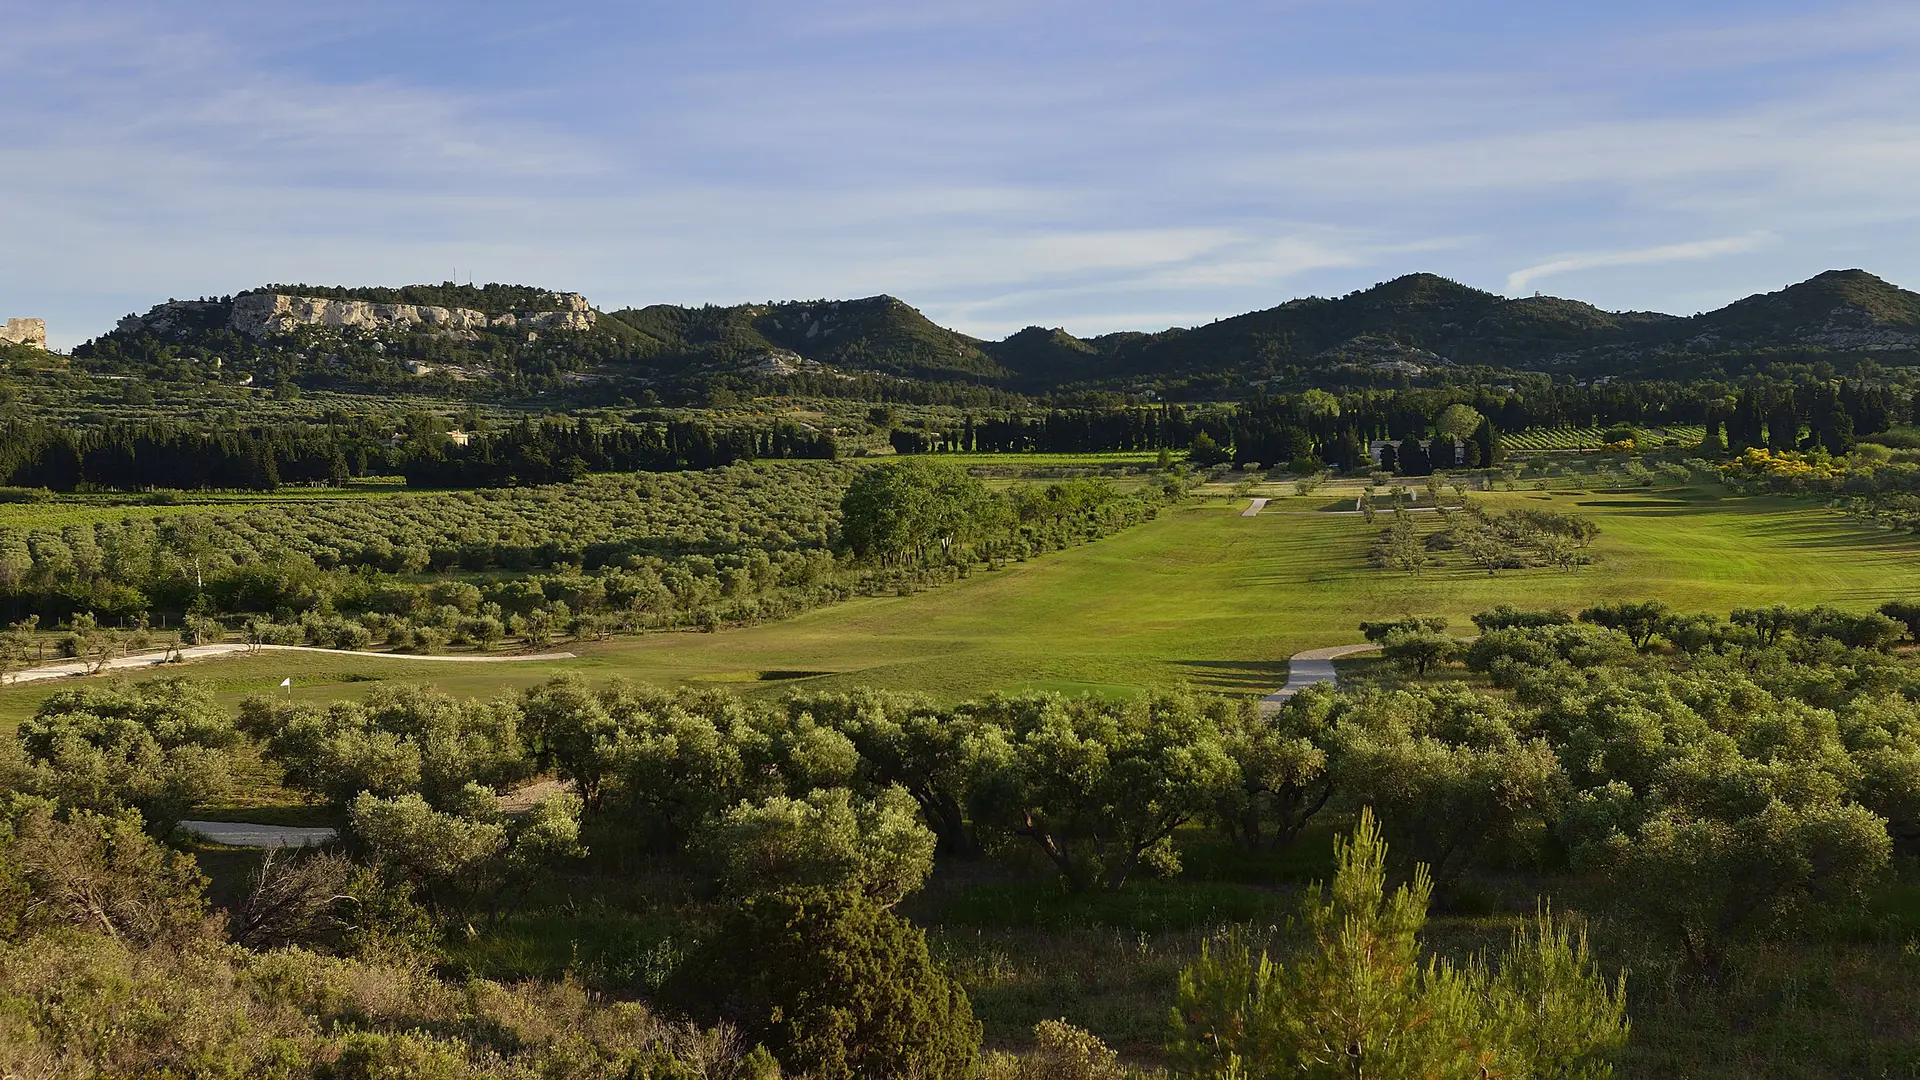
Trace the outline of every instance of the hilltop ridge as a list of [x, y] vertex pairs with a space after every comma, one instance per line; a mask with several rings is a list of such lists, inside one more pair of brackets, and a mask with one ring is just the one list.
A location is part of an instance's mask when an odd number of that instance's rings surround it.
[[519, 285], [367, 287], [267, 286], [230, 297], [164, 303], [75, 351], [107, 367], [228, 358], [277, 367], [281, 378], [326, 374], [389, 379], [436, 367], [464, 378], [554, 377], [651, 381], [820, 374], [971, 383], [1033, 393], [1070, 387], [1115, 388], [1191, 380], [1226, 386], [1314, 378], [1417, 379], [1445, 368], [1471, 367], [1556, 372], [1585, 377], [1742, 369], [1774, 360], [1873, 356], [1885, 363], [1920, 363], [1920, 295], [1859, 269], [1835, 270], [1695, 316], [1608, 311], [1578, 300], [1548, 296], [1507, 298], [1431, 273], [1410, 273], [1337, 298], [1303, 297], [1199, 326], [1079, 337], [1061, 328], [1030, 326], [998, 341], [984, 340], [941, 326], [897, 296], [692, 306], [657, 304], [599, 313], [584, 296]]

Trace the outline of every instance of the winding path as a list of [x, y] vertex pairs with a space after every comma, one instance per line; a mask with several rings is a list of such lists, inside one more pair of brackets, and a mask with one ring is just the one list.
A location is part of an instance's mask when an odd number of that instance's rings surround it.
[[1249, 507], [1241, 513], [1241, 517], [1251, 517], [1256, 516], [1267, 506], [1269, 499], [1264, 497], [1253, 497]]
[[[441, 655], [411, 654], [332, 649], [310, 646], [250, 645], [239, 642], [189, 647], [178, 651], [180, 658], [190, 661], [251, 652], [278, 651], [314, 653], [362, 658], [380, 658], [411, 661], [459, 663], [505, 663], [561, 660], [574, 658], [576, 654], [566, 651], [515, 655]], [[24, 669], [3, 680], [10, 684], [93, 674], [93, 664], [82, 659]], [[163, 650], [116, 658], [107, 662], [104, 671], [161, 666], [175, 652]]]
[[1304, 649], [1289, 658], [1288, 680], [1285, 686], [1261, 699], [1260, 706], [1263, 711], [1277, 711], [1291, 697], [1310, 686], [1322, 683], [1338, 683], [1337, 673], [1333, 660], [1378, 649], [1378, 645], [1370, 643]]

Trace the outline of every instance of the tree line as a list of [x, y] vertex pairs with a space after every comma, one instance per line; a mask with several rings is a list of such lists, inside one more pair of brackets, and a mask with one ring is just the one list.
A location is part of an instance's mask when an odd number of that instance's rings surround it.
[[431, 426], [393, 428], [362, 417], [321, 424], [286, 423], [210, 429], [178, 423], [112, 423], [90, 429], [17, 422], [0, 431], [0, 484], [53, 491], [173, 489], [273, 490], [287, 484], [339, 484], [360, 476], [401, 474], [417, 487], [498, 487], [571, 481], [592, 472], [663, 472], [710, 468], [759, 459], [832, 459], [839, 453], [831, 435], [787, 423], [757, 425], [672, 421], [600, 428], [587, 419], [526, 420], [498, 432], [475, 434], [459, 445]]
[[834, 459], [840, 453], [832, 435], [785, 421], [762, 426], [735, 424], [721, 426], [692, 421], [672, 421], [601, 428], [585, 417], [573, 419], [523, 420], [500, 432], [474, 436], [464, 445], [440, 442], [409, 453], [401, 469], [411, 487], [495, 487], [572, 481], [591, 472], [673, 471], [706, 469], [760, 459]]

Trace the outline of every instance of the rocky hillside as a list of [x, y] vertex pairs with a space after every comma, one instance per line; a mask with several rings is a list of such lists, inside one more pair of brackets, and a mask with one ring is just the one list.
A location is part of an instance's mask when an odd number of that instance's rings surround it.
[[[520, 311], [404, 302], [400, 297], [428, 289], [317, 289], [305, 286], [276, 286], [215, 300], [169, 301], [141, 315], [129, 315], [120, 321], [115, 332], [131, 335], [150, 333], [163, 336], [225, 328], [255, 339], [294, 333], [308, 327], [402, 333], [425, 331], [471, 336], [485, 330], [548, 329], [578, 331], [593, 330], [597, 316], [581, 294], [530, 291], [520, 299], [527, 307]], [[463, 299], [455, 289], [433, 289], [453, 300]]]
[[511, 285], [461, 286], [450, 284], [396, 288], [360, 288], [275, 285], [231, 296], [171, 301], [122, 319], [113, 331], [78, 347], [74, 355], [100, 368], [164, 378], [268, 379], [275, 383], [351, 386], [382, 385], [430, 377], [455, 381], [494, 380], [548, 384], [609, 364], [633, 364], [649, 356], [654, 347], [626, 325], [601, 318], [582, 295]]
[[1338, 298], [1303, 298], [1202, 326], [1079, 338], [1061, 329], [1030, 327], [1000, 341], [982, 341], [940, 326], [896, 297], [697, 307], [657, 305], [598, 314], [583, 296], [522, 286], [410, 286], [397, 289], [271, 286], [234, 297], [168, 303], [127, 319], [111, 334], [75, 352], [115, 367], [238, 358], [277, 369], [277, 378], [337, 375], [359, 379], [437, 370], [456, 378], [539, 375], [546, 379], [613, 379], [625, 384], [813, 373], [879, 374], [919, 380], [959, 380], [1036, 393], [1067, 387], [1118, 388], [1192, 380], [1229, 387], [1265, 379], [1332, 376], [1364, 380], [1418, 378], [1453, 365], [1551, 371], [1583, 376], [1731, 372], [1777, 360], [1873, 358], [1889, 364], [1920, 364], [1920, 296], [1860, 270], [1842, 270], [1689, 318], [1646, 312], [1609, 312], [1578, 301], [1549, 297], [1510, 299], [1429, 274], [1411, 274]]

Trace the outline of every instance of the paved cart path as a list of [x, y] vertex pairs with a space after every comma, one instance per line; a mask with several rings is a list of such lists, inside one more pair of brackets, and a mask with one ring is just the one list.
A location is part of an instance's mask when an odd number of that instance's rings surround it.
[[236, 847], [267, 848], [302, 847], [327, 843], [337, 839], [337, 829], [325, 827], [295, 827], [236, 822], [219, 822], [183, 819], [178, 825], [182, 830], [195, 834], [210, 842]]
[[1251, 498], [1251, 505], [1241, 513], [1241, 517], [1251, 517], [1256, 516], [1265, 508], [1270, 499], [1263, 497]]
[[1322, 683], [1337, 683], [1337, 674], [1334, 663], [1336, 659], [1378, 649], [1376, 644], [1364, 643], [1303, 650], [1289, 658], [1289, 677], [1285, 686], [1261, 699], [1261, 708], [1266, 711], [1278, 710], [1291, 697], [1310, 686]]
[[[548, 661], [574, 658], [575, 654], [563, 651], [534, 654], [480, 655], [426, 655], [330, 649], [310, 646], [252, 645], [241, 643], [223, 643], [179, 649], [178, 656], [187, 661], [215, 658], [251, 652], [284, 651], [414, 661], [462, 663], [498, 663]], [[23, 670], [6, 677], [7, 684], [93, 674], [93, 664], [83, 660], [72, 660]], [[119, 670], [154, 667], [164, 664], [172, 652], [154, 651], [116, 658], [107, 662], [104, 670]]]

